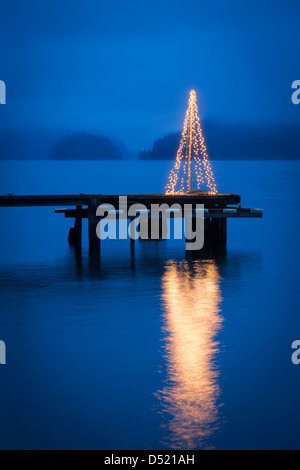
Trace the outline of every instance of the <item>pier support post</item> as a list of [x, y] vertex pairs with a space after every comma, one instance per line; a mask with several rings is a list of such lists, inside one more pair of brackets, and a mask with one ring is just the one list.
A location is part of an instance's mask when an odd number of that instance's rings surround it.
[[223, 218], [225, 219], [221, 219], [221, 232], [222, 242], [225, 246], [227, 243], [227, 218]]
[[168, 226], [167, 219], [162, 217], [159, 221], [159, 235], [160, 239], [167, 239], [168, 233]]
[[77, 247], [81, 247], [82, 241], [82, 217], [80, 213], [81, 209], [82, 211], [82, 206], [76, 206], [76, 210], [77, 214], [75, 218], [75, 223], [74, 227], [70, 228], [68, 240], [71, 245], [75, 245]]
[[89, 243], [89, 252], [95, 254], [99, 253], [100, 255], [100, 240], [97, 235], [96, 230], [99, 219], [96, 215], [98, 204], [96, 199], [92, 199], [90, 202], [88, 209], [88, 221]]
[[206, 231], [207, 242], [210, 244], [219, 244], [226, 245], [227, 241], [227, 219], [225, 218], [213, 218], [208, 221], [208, 225]]
[[134, 219], [129, 219], [130, 229], [130, 244], [132, 249], [134, 248], [135, 244], [135, 223]]
[[[203, 249], [204, 251], [212, 247], [219, 247], [217, 248], [225, 247], [227, 242], [227, 218], [206, 218], [204, 221], [204, 244]], [[190, 230], [196, 231], [195, 222], [195, 218], [193, 218], [187, 222], [191, 224]]]
[[[195, 212], [192, 214], [186, 215], [183, 220], [184, 222], [185, 240], [186, 244], [186, 251], [195, 252], [200, 252], [203, 248], [206, 242], [207, 238], [207, 219], [204, 219], [202, 214], [199, 219], [199, 213], [198, 216]], [[198, 243], [198, 246], [201, 246], [199, 238], [200, 234], [204, 236], [204, 240], [202, 239], [203, 244], [202, 248], [197, 248], [189, 249], [187, 245]], [[197, 233], [198, 229], [204, 230], [204, 233]]]

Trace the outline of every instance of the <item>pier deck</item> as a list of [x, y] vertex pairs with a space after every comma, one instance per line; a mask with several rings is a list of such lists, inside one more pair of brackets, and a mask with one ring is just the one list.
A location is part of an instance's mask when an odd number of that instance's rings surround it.
[[[104, 204], [110, 204], [116, 207], [119, 202], [119, 195], [88, 194], [66, 195], [19, 195], [9, 194], [4, 196], [0, 196], [0, 207], [35, 207], [50, 206], [54, 207], [61, 206], [89, 206], [96, 202], [97, 205]], [[139, 203], [149, 207], [153, 204], [158, 204], [167, 203], [171, 205], [175, 203], [182, 204], [203, 204], [207, 207], [215, 207], [213, 206], [225, 207], [229, 204], [240, 204], [240, 196], [232, 194], [221, 194], [213, 195], [201, 192], [194, 192], [191, 194], [176, 194], [172, 195], [158, 194], [126, 195], [129, 205]]]
[[[218, 243], [226, 243], [227, 237], [227, 218], [260, 218], [264, 215], [261, 209], [242, 208], [240, 204], [241, 200], [240, 195], [230, 194], [218, 194], [214, 195], [207, 193], [193, 191], [193, 192], [185, 194], [174, 194], [170, 195], [162, 194], [154, 194], [126, 195], [127, 201], [127, 208], [124, 204], [119, 208], [120, 195], [87, 194], [67, 195], [19, 195], [9, 194], [0, 196], [0, 207], [61, 207], [54, 212], [64, 214], [66, 218], [75, 218], [75, 223], [74, 228], [71, 228], [69, 234], [69, 242], [76, 245], [81, 245], [82, 235], [82, 219], [87, 217], [89, 225], [89, 245], [91, 251], [100, 251], [100, 241], [97, 236], [96, 229], [98, 223], [100, 219], [96, 214], [97, 207], [100, 205], [110, 205], [117, 209], [123, 209], [127, 211], [129, 207], [135, 204], [141, 204], [150, 211], [153, 204], [159, 205], [166, 204], [170, 206], [174, 204], [178, 204], [183, 208], [186, 203], [192, 205], [193, 211], [193, 217], [196, 217], [196, 205], [204, 205], [203, 215], [205, 220], [205, 233], [208, 234], [208, 241], [212, 240]], [[132, 219], [136, 217], [126, 217]]]

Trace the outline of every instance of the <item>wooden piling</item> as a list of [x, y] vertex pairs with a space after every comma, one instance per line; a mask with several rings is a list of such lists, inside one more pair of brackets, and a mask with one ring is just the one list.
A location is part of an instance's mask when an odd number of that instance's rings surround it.
[[80, 246], [81, 248], [82, 240], [82, 216], [81, 214], [82, 206], [76, 206], [76, 214], [74, 227], [70, 228], [68, 240], [71, 245]]
[[159, 237], [162, 241], [163, 240], [167, 239], [168, 235], [168, 226], [167, 219], [163, 217], [159, 219]]
[[135, 226], [135, 222], [134, 220], [130, 220], [130, 230], [129, 228], [130, 232], [130, 238], [131, 248], [133, 248], [135, 243], [135, 233], [136, 229]]
[[88, 221], [89, 243], [89, 249], [90, 253], [100, 253], [100, 240], [97, 235], [96, 229], [100, 219], [96, 216], [97, 206], [98, 208], [98, 203], [97, 199], [93, 198], [92, 198], [88, 207]]
[[225, 218], [210, 218], [212, 219], [207, 219], [206, 226], [206, 242], [210, 244], [226, 244], [227, 240], [227, 219]]

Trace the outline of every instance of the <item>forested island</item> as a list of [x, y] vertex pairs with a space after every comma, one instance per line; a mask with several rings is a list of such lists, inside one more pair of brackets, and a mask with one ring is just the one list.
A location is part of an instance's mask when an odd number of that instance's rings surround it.
[[[271, 125], [267, 126], [239, 124], [225, 124], [211, 121], [207, 122], [203, 122], [203, 132], [209, 155], [211, 159], [224, 160], [232, 160], [272, 159], [277, 160], [281, 159], [294, 160], [300, 159], [300, 127], [296, 125], [285, 124]], [[181, 136], [181, 132], [173, 132], [155, 140], [151, 149], [146, 149], [139, 152], [139, 160], [162, 160], [175, 159], [179, 145]]]
[[55, 160], [101, 160], [105, 159], [114, 160], [122, 160], [122, 152], [118, 146], [111, 142], [111, 140], [107, 136], [89, 134], [85, 132], [81, 132], [75, 134], [69, 135], [62, 138], [60, 140], [50, 151], [49, 158]]
[[181, 136], [181, 132], [174, 132], [168, 134], [165, 136], [154, 141], [153, 146], [151, 150], [144, 150], [139, 153], [139, 160], [163, 160], [174, 159], [176, 155], [180, 141]]

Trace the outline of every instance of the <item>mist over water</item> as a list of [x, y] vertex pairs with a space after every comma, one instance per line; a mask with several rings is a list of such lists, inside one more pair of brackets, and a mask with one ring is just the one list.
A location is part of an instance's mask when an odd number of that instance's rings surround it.
[[[291, 363], [291, 343], [300, 336], [298, 268], [299, 264], [300, 194], [299, 190], [300, 162], [220, 161], [212, 163], [219, 191], [242, 194], [242, 206], [264, 208], [264, 219], [233, 219], [228, 221], [228, 249], [191, 257], [185, 254], [184, 241], [159, 241], [137, 242], [132, 251], [129, 241], [101, 241], [101, 260], [88, 256], [87, 223], [83, 223], [83, 245], [81, 253], [68, 246], [67, 237], [72, 221], [54, 213], [54, 208], [1, 208], [0, 255], [0, 337], [7, 345], [7, 365], [0, 368], [0, 449], [22, 448], [183, 449], [214, 448], [297, 448], [299, 444], [298, 424], [300, 417], [298, 401], [299, 369]], [[122, 194], [163, 192], [172, 162], [16, 162], [0, 162], [0, 192], [22, 194], [68, 194], [85, 193]]]

